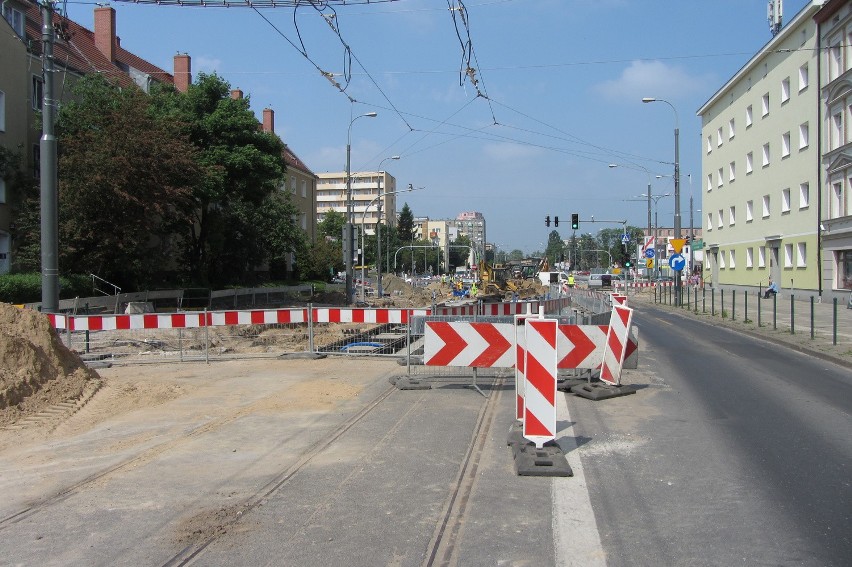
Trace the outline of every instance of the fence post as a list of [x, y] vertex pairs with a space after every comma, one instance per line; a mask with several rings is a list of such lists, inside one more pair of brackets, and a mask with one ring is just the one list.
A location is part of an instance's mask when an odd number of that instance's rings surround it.
[[204, 343], [205, 361], [209, 365], [209, 326], [208, 313], [206, 307], [204, 310], [204, 317], [205, 339]]
[[810, 295], [810, 330], [811, 328], [810, 336], [811, 340], [815, 338], [814, 321], [814, 297]]
[[744, 323], [748, 323], [749, 322], [748, 315], [748, 290], [744, 290]]
[[706, 313], [706, 288], [702, 288], [702, 313]]
[[758, 290], [757, 299], [757, 315], [758, 327], [762, 327], [761, 318], [761, 303], [760, 290]]
[[711, 316], [715, 316], [715, 288], [711, 288]]
[[724, 319], [726, 315], [725, 312], [724, 293], [724, 289], [720, 289], [720, 309], [721, 317]]
[[406, 356], [407, 376], [411, 377], [411, 336], [412, 314], [411, 310], [406, 310], [407, 315], [406, 338]]
[[837, 297], [833, 297], [833, 345], [837, 345], [837, 306], [838, 304]]
[[313, 315], [313, 307], [312, 303], [308, 303], [308, 308], [307, 314], [308, 320], [308, 349], [309, 353], [314, 354], [315, 352], [314, 338]]
[[732, 290], [732, 300], [731, 298], [732, 305], [732, 309], [731, 320], [734, 321], [736, 320], [735, 312], [736, 306], [736, 289]]
[[791, 312], [790, 310], [791, 318], [791, 334], [795, 334], [795, 324], [794, 301], [794, 296], [791, 292], [790, 298], [790, 302], [791, 302], [790, 306]]

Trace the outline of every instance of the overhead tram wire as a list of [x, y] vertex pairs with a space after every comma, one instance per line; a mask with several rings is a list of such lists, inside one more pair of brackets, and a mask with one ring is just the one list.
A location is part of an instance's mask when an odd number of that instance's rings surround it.
[[[477, 92], [477, 96], [485, 99], [488, 103], [493, 123], [497, 125], [497, 120], [486, 89], [484, 77], [474, 49], [470, 33], [470, 25], [467, 10], [462, 0], [447, 0], [448, 8], [452, 16], [454, 27], [462, 49], [462, 60], [460, 72], [460, 86], [463, 86], [465, 77], [470, 81], [471, 85]], [[458, 22], [459, 17], [461, 19], [465, 32], [466, 39], [462, 37]], [[471, 66], [471, 57], [476, 64], [476, 68]], [[477, 79], [477, 69], [479, 69], [479, 79]], [[478, 87], [481, 81], [483, 88]], [[453, 2], [457, 2], [457, 6], [453, 6]]]

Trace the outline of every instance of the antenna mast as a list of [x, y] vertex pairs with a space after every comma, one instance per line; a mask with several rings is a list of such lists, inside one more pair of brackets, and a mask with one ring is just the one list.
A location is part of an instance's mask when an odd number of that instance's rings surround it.
[[773, 36], [777, 35], [782, 27], [783, 9], [783, 0], [769, 0], [767, 8], [767, 15], [770, 31]]

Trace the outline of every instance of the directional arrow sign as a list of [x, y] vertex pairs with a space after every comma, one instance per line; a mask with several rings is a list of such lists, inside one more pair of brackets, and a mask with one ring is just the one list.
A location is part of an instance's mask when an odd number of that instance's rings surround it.
[[685, 258], [681, 254], [677, 253], [673, 254], [669, 257], [669, 265], [671, 269], [678, 272], [683, 270], [685, 266], [686, 262]]
[[450, 322], [430, 321], [425, 324], [424, 364], [434, 366], [493, 367], [512, 368], [515, 362], [514, 341], [514, 328], [512, 324], [502, 323]]

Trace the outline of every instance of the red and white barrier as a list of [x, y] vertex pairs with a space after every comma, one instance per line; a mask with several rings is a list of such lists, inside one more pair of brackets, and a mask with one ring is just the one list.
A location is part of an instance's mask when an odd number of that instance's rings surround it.
[[318, 323], [383, 323], [406, 324], [409, 320], [409, 316], [425, 316], [431, 312], [427, 309], [374, 309], [352, 308], [314, 308], [313, 313], [313, 322]]
[[600, 379], [604, 382], [614, 385], [620, 385], [620, 379], [628, 341], [628, 333], [632, 322], [633, 310], [624, 306], [614, 305], [610, 322], [604, 354], [601, 367]]
[[[588, 369], [596, 369], [600, 368], [609, 329], [609, 325], [559, 325], [559, 333], [557, 339], [557, 348], [559, 356], [558, 368], [565, 369], [573, 368]], [[635, 328], [631, 327], [628, 337], [623, 368], [638, 368], [638, 339], [635, 334]]]
[[531, 319], [525, 321], [525, 371], [523, 436], [541, 449], [546, 442], [555, 440], [556, 428], [557, 359], [557, 343], [558, 325], [555, 319]]
[[489, 367], [511, 368], [515, 365], [514, 338], [514, 325], [507, 323], [459, 322], [427, 321], [425, 326], [424, 341], [424, 365], [438, 366]]

